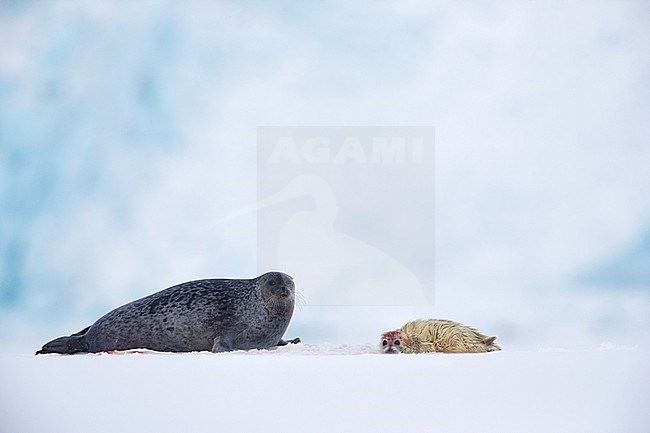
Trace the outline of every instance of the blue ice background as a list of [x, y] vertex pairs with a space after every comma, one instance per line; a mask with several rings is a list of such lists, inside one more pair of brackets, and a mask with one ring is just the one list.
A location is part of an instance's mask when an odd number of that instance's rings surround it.
[[[77, 330], [114, 306], [183, 280], [212, 276], [250, 277], [255, 274], [255, 226], [253, 218], [223, 227], [211, 222], [255, 200], [255, 128], [259, 125], [436, 125], [438, 173], [436, 221], [439, 298], [434, 314], [452, 314], [491, 325], [515, 340], [547, 320], [554, 322], [555, 336], [568, 322], [577, 335], [640, 344], [647, 341], [650, 312], [650, 56], [647, 6], [642, 2], [572, 3], [554, 6], [509, 4], [341, 3], [336, 4], [176, 2], [0, 2], [0, 348], [32, 346], [42, 339]], [[307, 316], [303, 329], [313, 328], [314, 340], [335, 340], [345, 333]], [[303, 308], [302, 316], [335, 314]]]

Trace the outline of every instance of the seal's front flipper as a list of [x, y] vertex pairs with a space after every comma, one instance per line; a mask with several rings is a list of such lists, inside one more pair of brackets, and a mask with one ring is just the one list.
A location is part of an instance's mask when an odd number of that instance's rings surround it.
[[234, 343], [237, 336], [248, 328], [249, 326], [245, 324], [239, 324], [232, 328], [228, 328], [224, 330], [221, 334], [214, 338], [214, 343], [212, 349], [212, 353], [218, 353], [231, 351], [236, 350]]
[[301, 342], [301, 338], [297, 337], [296, 338], [286, 341], [282, 339], [277, 343], [277, 346], [284, 346], [290, 343], [293, 344], [297, 344]]
[[234, 335], [230, 335], [222, 336], [218, 336], [214, 339], [214, 343], [211, 351], [214, 353], [228, 352], [233, 350], [232, 346], [234, 339]]

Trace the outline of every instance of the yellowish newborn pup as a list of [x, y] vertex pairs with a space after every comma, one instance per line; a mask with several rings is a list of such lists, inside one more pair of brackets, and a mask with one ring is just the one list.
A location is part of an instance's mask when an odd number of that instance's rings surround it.
[[450, 320], [438, 319], [430, 319], [428, 320], [416, 320], [407, 323], [398, 330], [383, 333], [380, 342], [380, 349], [382, 353], [394, 354], [399, 353], [423, 353], [432, 352], [455, 353], [476, 353], [489, 352], [501, 350], [499, 346], [494, 343], [496, 336], [488, 337], [474, 328]]

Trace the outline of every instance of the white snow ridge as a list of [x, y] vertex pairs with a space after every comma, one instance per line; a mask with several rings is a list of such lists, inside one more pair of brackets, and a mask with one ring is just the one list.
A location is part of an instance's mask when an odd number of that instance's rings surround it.
[[275, 350], [225, 353], [90, 355], [58, 356], [0, 355], [0, 432], [159, 432], [275, 432], [370, 432], [393, 431], [418, 432], [648, 432], [650, 393], [647, 350], [609, 347], [605, 350], [507, 352], [467, 354], [380, 355], [372, 345], [299, 345], [282, 347]]

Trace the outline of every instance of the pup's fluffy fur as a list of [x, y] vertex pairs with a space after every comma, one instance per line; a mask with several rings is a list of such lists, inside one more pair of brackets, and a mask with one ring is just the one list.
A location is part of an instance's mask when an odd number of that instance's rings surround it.
[[380, 341], [380, 350], [384, 353], [420, 353], [433, 352], [456, 353], [472, 353], [489, 352], [501, 350], [494, 342], [497, 337], [484, 335], [474, 328], [450, 320], [436, 319], [418, 320], [409, 322], [396, 331], [390, 331], [383, 334]]

